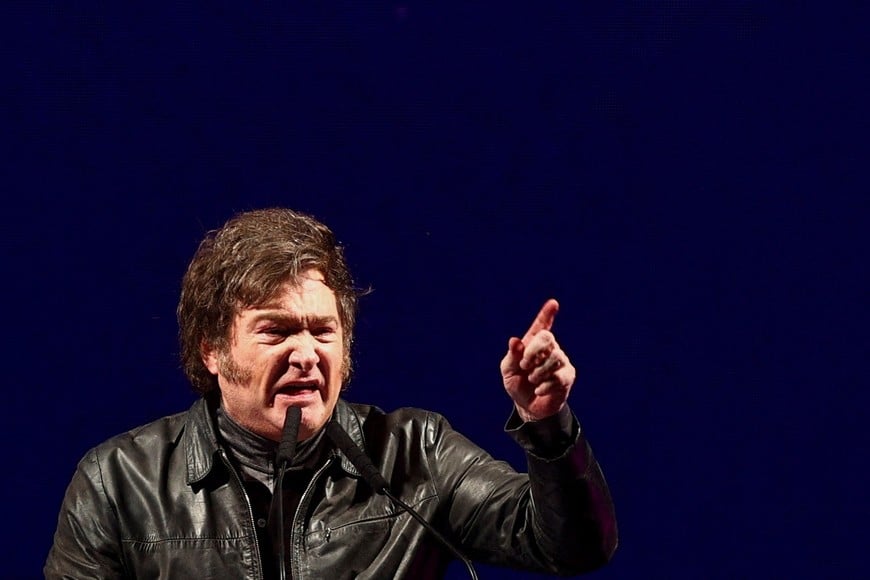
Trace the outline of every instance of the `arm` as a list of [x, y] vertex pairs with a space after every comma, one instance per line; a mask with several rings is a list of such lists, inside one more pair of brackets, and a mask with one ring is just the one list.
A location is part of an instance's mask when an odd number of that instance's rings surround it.
[[558, 573], [580, 573], [599, 567], [609, 560], [617, 546], [617, 530], [613, 506], [605, 480], [575, 417], [567, 406], [567, 399], [577, 372], [550, 332], [559, 304], [550, 299], [544, 306], [523, 338], [511, 338], [501, 366], [505, 389], [514, 402], [515, 410], [505, 429], [526, 451], [528, 475], [517, 474], [505, 463], [496, 461], [444, 424], [435, 440], [436, 456], [432, 463], [438, 469], [459, 469], [448, 476], [450, 494], [449, 523], [473, 557], [491, 562]]
[[616, 549], [618, 538], [616, 519], [611, 496], [602, 472], [575, 416], [566, 405], [557, 415], [535, 422], [522, 422], [514, 412], [505, 429], [525, 450], [529, 473], [530, 489], [536, 511], [540, 537], [550, 539], [550, 550], [562, 551], [561, 557], [577, 572], [591, 570], [609, 561]]
[[[608, 561], [616, 546], [616, 524], [609, 493], [597, 463], [579, 429], [575, 430], [570, 444], [556, 457], [541, 457], [527, 450], [528, 474], [517, 473], [505, 462], [496, 460], [452, 428], [442, 417], [432, 415], [427, 435], [431, 443], [429, 459], [438, 493], [446, 502], [446, 525], [468, 556], [475, 560], [523, 569], [562, 574], [575, 574], [595, 569]], [[524, 447], [527, 425], [508, 430]], [[519, 420], [515, 414], [509, 427]], [[566, 411], [570, 421], [574, 423], [573, 415]]]
[[125, 576], [122, 562], [115, 514], [106, 495], [96, 452], [92, 450], [82, 459], [67, 489], [60, 512], [53, 545], [49, 553], [44, 569], [46, 580], [74, 578], [79, 579], [97, 579], [120, 578]]

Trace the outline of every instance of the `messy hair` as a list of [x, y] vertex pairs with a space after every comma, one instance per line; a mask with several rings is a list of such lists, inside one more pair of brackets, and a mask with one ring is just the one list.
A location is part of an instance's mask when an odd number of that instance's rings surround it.
[[311, 216], [290, 209], [274, 208], [238, 213], [222, 227], [208, 232], [200, 244], [183, 278], [177, 313], [182, 364], [185, 373], [195, 391], [203, 395], [217, 389], [217, 379], [206, 367], [202, 359], [202, 348], [205, 344], [221, 353], [228, 350], [232, 326], [236, 315], [242, 309], [261, 305], [273, 298], [285, 283], [295, 281], [307, 271], [313, 268], [323, 274], [325, 283], [335, 294], [344, 339], [344, 382], [348, 381], [351, 369], [350, 355], [359, 293], [355, 288], [341, 247], [328, 227]]

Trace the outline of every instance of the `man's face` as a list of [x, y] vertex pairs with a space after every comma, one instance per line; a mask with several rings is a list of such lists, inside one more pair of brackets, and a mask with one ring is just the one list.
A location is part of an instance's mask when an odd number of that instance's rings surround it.
[[287, 407], [298, 406], [302, 412], [299, 440], [307, 439], [322, 428], [333, 412], [342, 386], [344, 355], [343, 329], [341, 325], [334, 292], [325, 285], [323, 276], [318, 270], [307, 270], [298, 280], [287, 282], [269, 302], [259, 306], [240, 310], [235, 316], [228, 350], [220, 351], [205, 347], [202, 358], [209, 371], [217, 376], [223, 408], [233, 420], [253, 432], [276, 441], [280, 441]]

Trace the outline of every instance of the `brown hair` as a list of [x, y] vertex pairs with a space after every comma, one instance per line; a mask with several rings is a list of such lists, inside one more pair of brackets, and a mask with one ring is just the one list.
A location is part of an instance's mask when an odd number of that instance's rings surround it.
[[351, 369], [350, 354], [359, 293], [354, 287], [341, 247], [328, 227], [311, 216], [290, 209], [271, 208], [237, 214], [219, 229], [208, 232], [200, 244], [183, 278], [177, 313], [183, 369], [194, 389], [202, 395], [217, 389], [217, 378], [204, 366], [200, 347], [205, 343], [221, 352], [228, 349], [232, 325], [239, 309], [260, 305], [272, 298], [288, 280], [292, 281], [309, 269], [316, 269], [323, 274], [327, 286], [335, 293], [344, 339], [344, 379], [347, 384]]

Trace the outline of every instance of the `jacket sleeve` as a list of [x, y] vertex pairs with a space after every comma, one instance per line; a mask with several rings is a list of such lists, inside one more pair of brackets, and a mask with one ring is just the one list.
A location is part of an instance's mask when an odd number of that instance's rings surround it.
[[64, 579], [98, 579], [121, 578], [125, 576], [121, 555], [121, 549], [115, 513], [106, 495], [96, 451], [92, 450], [81, 461], [66, 491], [59, 515], [53, 544], [44, 567], [44, 575], [47, 580]]
[[[576, 419], [570, 414], [570, 434], [563, 440], [545, 441], [548, 453], [538, 456], [534, 436], [530, 439], [521, 432], [512, 434], [526, 450], [528, 474], [517, 473], [505, 462], [496, 460], [453, 429], [442, 416], [432, 415], [429, 433], [431, 446], [430, 465], [439, 494], [445, 502], [446, 524], [470, 558], [483, 562], [557, 574], [577, 574], [596, 569], [610, 560], [617, 544], [617, 529], [613, 505], [606, 482]], [[555, 443], [558, 452], [551, 455]]]

